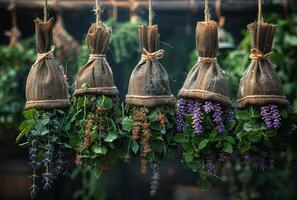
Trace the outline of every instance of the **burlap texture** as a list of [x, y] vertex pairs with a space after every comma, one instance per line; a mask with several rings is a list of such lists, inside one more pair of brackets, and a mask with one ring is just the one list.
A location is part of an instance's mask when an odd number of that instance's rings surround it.
[[198, 62], [190, 71], [186, 79], [182, 88], [179, 92], [179, 96], [190, 98], [213, 101], [219, 102], [226, 106], [232, 105], [228, 96], [228, 81], [224, 72], [217, 63], [216, 56], [218, 48], [218, 38], [217, 23], [214, 21], [208, 21], [206, 22], [198, 22], [196, 28], [196, 46], [199, 56]]
[[26, 102], [25, 109], [35, 108], [38, 109], [43, 109], [64, 108], [70, 106], [70, 102], [68, 98], [68, 92], [67, 85], [64, 74], [63, 68], [55, 59], [53, 55], [53, 48], [52, 50], [53, 40], [52, 32], [53, 24], [53, 19], [44, 22], [39, 19], [35, 19], [36, 37], [36, 46], [38, 54], [36, 62], [32, 66], [27, 78], [26, 89]]
[[[114, 83], [113, 73], [106, 59], [105, 55], [110, 42], [111, 33], [111, 29], [107, 27], [102, 23], [97, 27], [96, 24], [92, 24], [88, 32], [87, 37], [87, 44], [91, 54], [88, 61], [80, 70], [77, 76], [76, 81], [76, 89], [74, 95], [92, 94], [101, 95], [113, 96], [118, 94], [118, 91]], [[88, 87], [82, 87], [85, 83]]]
[[256, 105], [260, 106], [262, 105], [269, 104], [288, 105], [288, 102], [286, 98], [283, 94], [282, 87], [280, 79], [277, 74], [273, 69], [273, 65], [270, 60], [269, 55], [271, 51], [273, 40], [276, 29], [276, 25], [264, 23], [259, 24], [255, 22], [250, 24], [247, 26], [252, 38], [252, 50], [251, 57], [252, 61], [241, 79], [238, 92], [238, 107], [242, 108], [249, 105]]
[[167, 72], [158, 60], [162, 58], [163, 54], [163, 50], [160, 50], [160, 36], [158, 32], [158, 25], [149, 26], [145, 25], [141, 25], [138, 30], [139, 36], [140, 46], [143, 51], [142, 59], [137, 65], [133, 71], [130, 78], [128, 90], [128, 94], [126, 96], [126, 103], [134, 105], [152, 107], [162, 105], [175, 105], [175, 99], [171, 93], [169, 79]]

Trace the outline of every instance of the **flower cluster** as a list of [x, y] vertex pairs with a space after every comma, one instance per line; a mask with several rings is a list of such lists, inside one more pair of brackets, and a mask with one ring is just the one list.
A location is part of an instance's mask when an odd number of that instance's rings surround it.
[[270, 129], [277, 129], [281, 127], [281, 118], [280, 113], [277, 106], [275, 105], [266, 105], [268, 106], [263, 106], [260, 108], [261, 112], [261, 116], [265, 123], [267, 128]]
[[49, 143], [45, 145], [45, 151], [46, 151], [43, 156], [43, 160], [42, 162], [46, 170], [42, 175], [45, 189], [49, 189], [50, 188], [54, 178], [53, 170], [52, 166], [53, 158], [53, 148], [52, 144]]
[[[224, 120], [222, 116], [223, 115], [223, 111], [222, 106], [218, 103], [207, 101], [196, 100], [192, 99], [180, 98], [178, 102], [177, 111], [176, 126], [177, 132], [181, 132], [185, 122], [184, 114], [188, 114], [192, 117], [193, 121], [192, 123], [194, 131], [198, 136], [202, 131], [203, 127], [202, 126], [202, 122], [203, 112], [208, 114], [212, 114], [213, 121], [215, 124], [216, 129], [218, 133], [223, 133], [225, 129], [223, 122]], [[234, 113], [230, 110], [232, 109], [226, 109], [225, 115], [225, 120], [232, 120], [234, 117]]]
[[31, 199], [36, 199], [37, 192], [38, 188], [36, 184], [36, 183], [38, 176], [36, 173], [36, 170], [39, 168], [40, 164], [37, 159], [37, 158], [38, 140], [33, 136], [32, 135], [30, 136], [31, 140], [31, 145], [29, 151], [29, 156], [30, 160], [29, 164], [32, 168], [33, 169], [33, 173], [30, 177], [32, 181], [32, 186], [31, 184], [30, 191]]

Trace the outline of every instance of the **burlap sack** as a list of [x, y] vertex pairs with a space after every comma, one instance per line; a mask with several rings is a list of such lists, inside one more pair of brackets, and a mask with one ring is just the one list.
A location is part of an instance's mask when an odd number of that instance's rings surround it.
[[217, 63], [216, 56], [218, 48], [218, 40], [217, 23], [214, 21], [208, 21], [206, 22], [198, 22], [196, 28], [196, 47], [198, 51], [199, 56], [198, 63], [192, 68], [187, 77], [182, 88], [179, 93], [179, 96], [190, 98], [213, 101], [219, 102], [226, 106], [232, 105], [228, 96], [228, 82], [226, 76], [224, 72]]
[[275, 71], [273, 70], [271, 62], [269, 58], [271, 51], [273, 39], [276, 29], [276, 25], [264, 23], [252, 23], [247, 26], [250, 33], [252, 37], [252, 46], [251, 57], [252, 61], [241, 79], [238, 92], [238, 107], [242, 108], [248, 105], [262, 105], [269, 104], [288, 105], [288, 102], [285, 96], [283, 95], [281, 82]]
[[[92, 24], [88, 32], [87, 37], [87, 44], [91, 53], [88, 60], [87, 64], [82, 67], [79, 72], [76, 79], [76, 89], [74, 95], [92, 94], [101, 95], [113, 96], [118, 94], [118, 91], [114, 83], [113, 73], [106, 59], [105, 54], [107, 49], [110, 42], [111, 32], [111, 28], [106, 27], [102, 22], [99, 27], [96, 27], [96, 24]], [[85, 83], [89, 87], [83, 87]]]
[[26, 89], [26, 97], [27, 101], [24, 109], [34, 108], [41, 109], [64, 108], [70, 106], [70, 102], [68, 98], [68, 92], [67, 85], [64, 74], [63, 68], [55, 59], [53, 53], [54, 49], [52, 45], [53, 43], [52, 29], [53, 27], [53, 19], [44, 22], [39, 19], [35, 19], [36, 35], [36, 46], [38, 54], [36, 62], [32, 66], [27, 78]]
[[132, 72], [129, 83], [128, 92], [126, 96], [126, 103], [134, 105], [152, 107], [160, 105], [175, 105], [175, 99], [171, 93], [170, 89], [169, 80], [167, 72], [159, 62], [158, 60], [162, 58], [163, 54], [163, 50], [160, 50], [160, 36], [158, 32], [158, 26], [156, 25], [151, 26], [141, 25], [139, 28], [139, 34], [140, 46], [143, 51], [141, 60]]

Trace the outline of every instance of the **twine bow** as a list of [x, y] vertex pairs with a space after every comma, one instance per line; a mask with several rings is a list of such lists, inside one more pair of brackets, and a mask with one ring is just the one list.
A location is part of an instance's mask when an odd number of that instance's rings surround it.
[[271, 52], [264, 54], [259, 50], [255, 48], [254, 47], [251, 51], [250, 59], [254, 61], [262, 60], [266, 60], [270, 57], [268, 56], [273, 52]]
[[161, 49], [157, 51], [152, 53], [148, 52], [145, 48], [143, 48], [143, 52], [142, 57], [143, 59], [153, 61], [158, 60], [162, 58], [164, 54], [164, 50], [162, 49]]
[[216, 62], [217, 59], [214, 57], [215, 58], [209, 57], [199, 57], [198, 60], [199, 62], [203, 62], [212, 63]]
[[49, 51], [45, 53], [39, 53], [37, 54], [37, 58], [34, 64], [33, 65], [34, 67], [40, 62], [45, 59], [50, 59], [54, 58], [54, 54], [53, 54], [55, 50], [55, 46], [54, 45], [52, 46], [51, 47], [50, 51]]

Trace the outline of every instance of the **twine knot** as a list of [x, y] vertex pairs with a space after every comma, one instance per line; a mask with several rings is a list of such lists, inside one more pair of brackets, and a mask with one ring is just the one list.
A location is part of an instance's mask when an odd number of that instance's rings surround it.
[[54, 56], [55, 46], [54, 45], [52, 46], [51, 47], [50, 51], [49, 51], [45, 53], [39, 53], [37, 54], [37, 58], [34, 64], [32, 65], [35, 66], [40, 62], [43, 60], [47, 59], [51, 59], [55, 57]]
[[89, 56], [89, 60], [96, 59], [105, 59], [106, 57], [106, 55], [104, 54], [90, 54]]
[[254, 47], [251, 51], [250, 59], [254, 61], [262, 60], [266, 60], [270, 57], [268, 56], [273, 52], [271, 52], [264, 54], [259, 50], [255, 48]]
[[164, 54], [164, 50], [162, 49], [161, 49], [157, 51], [152, 53], [148, 52], [145, 48], [143, 48], [143, 52], [142, 57], [143, 59], [153, 61], [158, 60], [162, 58]]
[[198, 60], [200, 62], [212, 63], [216, 62], [217, 59], [214, 57], [199, 57]]

